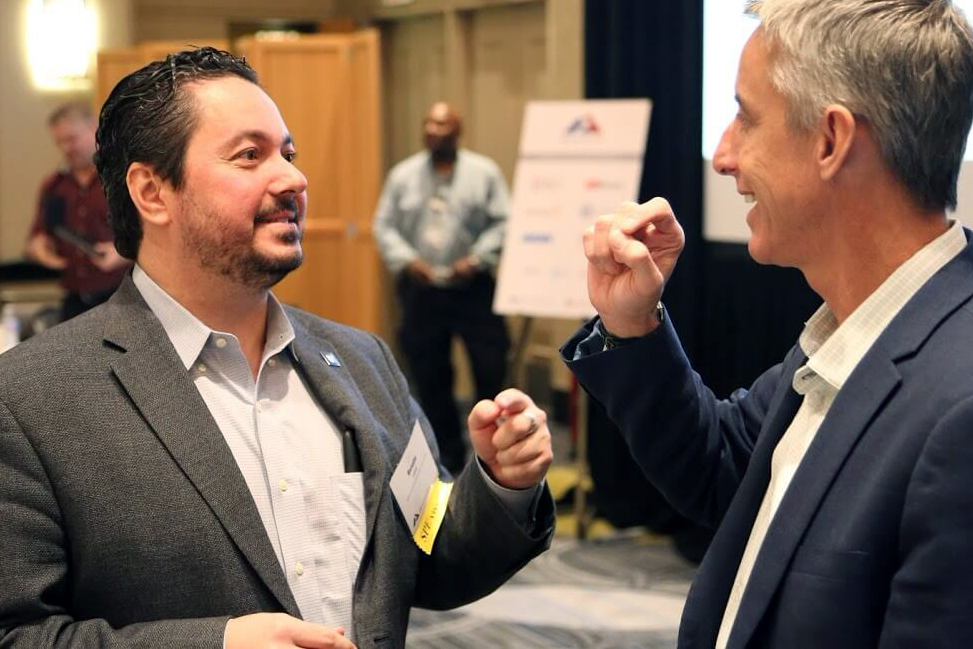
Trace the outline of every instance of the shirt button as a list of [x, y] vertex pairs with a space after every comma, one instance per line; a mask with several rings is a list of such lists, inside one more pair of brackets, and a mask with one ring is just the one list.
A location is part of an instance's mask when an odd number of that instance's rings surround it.
[[281, 492], [285, 492], [288, 488], [288, 483], [285, 479], [281, 479], [278, 484], [279, 488]]
[[258, 413], [262, 412], [263, 408], [261, 403], [259, 402], [258, 401], [255, 405], [255, 409]]
[[197, 370], [201, 373], [205, 373], [206, 371], [206, 367], [204, 364], [200, 364], [197, 366]]
[[218, 348], [222, 348], [226, 347], [227, 343], [226, 339], [222, 338], [217, 338], [216, 341], [216, 345]]
[[304, 568], [303, 564], [304, 563], [298, 562], [295, 567], [295, 571], [298, 576], [300, 576], [304, 574]]
[[276, 366], [277, 363], [275, 359], [272, 358], [268, 360], [268, 364], [271, 368], [272, 367]]

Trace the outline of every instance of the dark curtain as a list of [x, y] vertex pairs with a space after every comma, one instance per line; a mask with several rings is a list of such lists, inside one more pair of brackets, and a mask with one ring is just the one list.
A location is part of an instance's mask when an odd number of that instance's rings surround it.
[[651, 120], [639, 196], [640, 203], [654, 196], [663, 196], [669, 200], [686, 233], [687, 243], [665, 295], [664, 301], [689, 348], [696, 337], [696, 319], [689, 317], [700, 295], [700, 265], [702, 221], [702, 168], [700, 159], [702, 84], [702, 0], [665, 1], [659, 0], [587, 0], [585, 22], [585, 94], [588, 99], [633, 98], [647, 97], [652, 101]]
[[[639, 202], [661, 195], [669, 200], [686, 234], [687, 244], [663, 298], [694, 368], [719, 397], [728, 396], [735, 388], [746, 387], [762, 372], [780, 360], [796, 341], [803, 324], [820, 302], [796, 270], [759, 266], [749, 258], [745, 245], [703, 241], [703, 172], [701, 153], [703, 0], [587, 0], [585, 22], [585, 94], [590, 99], [648, 97], [653, 103]], [[610, 423], [595, 408], [589, 427], [593, 478], [596, 486], [596, 505], [640, 495], [633, 482], [642, 478], [637, 474], [619, 485], [617, 475], [628, 476], [631, 462]], [[652, 521], [661, 515], [644, 516], [644, 505], [632, 503], [632, 511]]]

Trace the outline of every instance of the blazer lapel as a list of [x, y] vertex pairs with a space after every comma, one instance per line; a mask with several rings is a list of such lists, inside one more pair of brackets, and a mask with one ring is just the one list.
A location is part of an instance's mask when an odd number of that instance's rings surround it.
[[[293, 354], [307, 381], [309, 387], [327, 413], [332, 417], [338, 426], [352, 430], [362, 458], [364, 496], [366, 511], [366, 526], [365, 547], [367, 548], [373, 536], [381, 503], [391, 475], [388, 453], [386, 449], [390, 448], [390, 441], [383, 438], [384, 432], [377, 427], [369, 416], [370, 409], [355, 384], [342, 358], [328, 342], [311, 336], [295, 318], [290, 318], [296, 334], [292, 347]], [[325, 356], [330, 354], [339, 361], [342, 365], [332, 365], [325, 361]]]
[[[863, 358], [840, 391], [802, 461], [775, 515], [757, 557], [728, 643], [729, 647], [746, 647], [763, 616], [809, 524], [837, 474], [860, 437], [884, 404], [901, 383], [901, 376], [895, 364], [900, 360], [914, 355], [926, 339], [942, 321], [968, 301], [973, 293], [973, 253], [970, 246], [929, 280], [898, 314]], [[755, 500], [762, 499], [763, 492]]]
[[234, 543], [277, 599], [284, 610], [295, 617], [300, 614], [243, 477], [218, 427], [200, 395], [191, 382], [165, 331], [143, 300], [129, 277], [124, 282], [111, 301], [105, 340], [125, 351], [112, 364], [113, 372], [153, 431], [217, 517]]
[[[783, 577], [792, 557], [817, 509], [848, 455], [881, 406], [900, 383], [901, 378], [893, 363], [883, 355], [869, 352], [839, 393], [804, 457], [770, 525], [754, 564], [728, 643], [728, 647], [742, 647], [747, 645]], [[764, 490], [753, 498], [758, 506], [763, 499], [766, 483]], [[856, 375], [868, 379], [854, 381]], [[768, 478], [770, 461], [768, 457], [767, 462]]]
[[781, 376], [781, 384], [768, 409], [768, 418], [762, 427], [746, 472], [701, 564], [688, 595], [680, 628], [680, 646], [712, 647], [716, 641], [726, 604], [747, 540], [769, 480], [772, 452], [801, 405], [801, 397], [791, 388], [791, 377], [807, 359], [796, 345], [784, 360]]

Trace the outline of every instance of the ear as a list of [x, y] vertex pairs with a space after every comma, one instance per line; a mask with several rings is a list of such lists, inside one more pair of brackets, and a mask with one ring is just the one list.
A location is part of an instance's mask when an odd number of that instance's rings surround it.
[[134, 162], [129, 166], [126, 176], [126, 183], [131, 197], [142, 218], [147, 222], [157, 225], [165, 225], [171, 220], [170, 211], [170, 201], [171, 191], [168, 184], [159, 177], [152, 168], [141, 162]]
[[855, 117], [847, 107], [835, 104], [827, 107], [822, 120], [817, 148], [817, 160], [822, 180], [828, 181], [833, 179], [848, 161], [857, 130]]

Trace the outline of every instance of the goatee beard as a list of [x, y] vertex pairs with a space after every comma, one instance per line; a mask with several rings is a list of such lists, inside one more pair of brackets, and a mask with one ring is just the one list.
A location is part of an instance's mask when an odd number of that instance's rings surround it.
[[442, 164], [455, 163], [457, 156], [457, 149], [454, 147], [442, 147], [440, 148], [430, 150], [431, 158], [434, 164]]
[[[237, 284], [258, 290], [268, 290], [303, 263], [303, 252], [300, 246], [302, 235], [300, 231], [289, 231], [278, 236], [282, 243], [296, 245], [291, 254], [274, 257], [264, 255], [255, 249], [252, 235], [244, 237], [227, 236], [233, 231], [227, 228], [221, 236], [211, 228], [221, 220], [213, 214], [209, 214], [200, 221], [191, 221], [184, 235], [184, 245], [194, 248], [201, 267], [213, 271]], [[293, 198], [281, 198], [269, 209], [258, 212], [254, 217], [254, 226], [264, 217], [283, 211], [290, 212], [296, 218], [298, 211], [297, 201]], [[201, 223], [209, 221], [209, 227], [201, 227]]]

